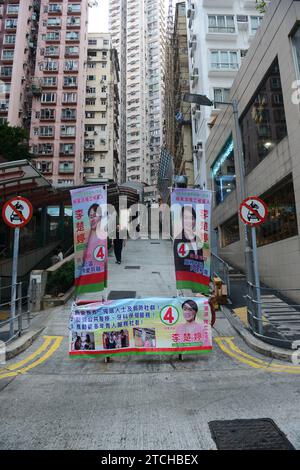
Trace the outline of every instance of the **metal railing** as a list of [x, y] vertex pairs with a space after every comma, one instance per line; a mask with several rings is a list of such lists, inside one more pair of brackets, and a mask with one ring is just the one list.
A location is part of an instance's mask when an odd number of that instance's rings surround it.
[[293, 342], [300, 339], [300, 304], [295, 301], [291, 300], [291, 296], [296, 294], [300, 299], [300, 289], [295, 288], [279, 289], [257, 286], [249, 282], [247, 282], [248, 292], [245, 297], [246, 301], [249, 328], [254, 335], [266, 342], [284, 348], [293, 348]]
[[0, 305], [0, 340], [7, 344], [17, 337], [21, 336], [22, 332], [28, 329], [30, 324], [30, 300], [28, 294], [24, 295], [22, 293], [22, 282], [16, 283], [16, 288], [15, 313], [14, 317], [11, 317], [12, 305], [10, 300], [4, 301], [5, 298], [12, 298], [8, 293], [10, 292], [12, 287], [11, 285], [0, 287], [0, 298], [2, 299]]
[[230, 284], [229, 269], [229, 265], [222, 259], [215, 254], [211, 252], [211, 275], [215, 275], [218, 276], [227, 287], [228, 297], [230, 294]]

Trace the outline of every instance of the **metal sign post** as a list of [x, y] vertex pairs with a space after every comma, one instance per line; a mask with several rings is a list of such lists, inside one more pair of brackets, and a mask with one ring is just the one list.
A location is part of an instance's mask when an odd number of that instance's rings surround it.
[[258, 331], [261, 336], [263, 332], [262, 323], [262, 308], [261, 304], [260, 285], [259, 268], [258, 264], [257, 247], [256, 230], [255, 226], [252, 226], [251, 228], [252, 244], [253, 258], [254, 274], [254, 278], [256, 293], [257, 308], [258, 326]]
[[16, 312], [17, 287], [17, 274], [18, 262], [19, 244], [19, 240], [20, 228], [14, 228], [14, 241], [13, 256], [12, 275], [11, 298], [10, 321], [10, 338], [14, 337], [14, 324]]
[[262, 313], [261, 297], [260, 290], [260, 284], [259, 271], [257, 250], [256, 227], [257, 225], [261, 225], [266, 219], [268, 213], [268, 209], [265, 203], [259, 198], [255, 196], [252, 196], [247, 198], [241, 203], [240, 208], [240, 216], [245, 225], [251, 225], [252, 246], [253, 260], [254, 276], [254, 280], [256, 296], [256, 309], [258, 324], [258, 332], [261, 336], [263, 334]]
[[[5, 223], [10, 227], [14, 229], [14, 240], [13, 255], [12, 274], [11, 297], [10, 322], [10, 329], [9, 340], [14, 336], [14, 325], [16, 314], [17, 290], [17, 270], [18, 266], [19, 244], [20, 228], [24, 227], [32, 218], [33, 209], [30, 201], [22, 197], [16, 196], [5, 203], [2, 210], [2, 216]], [[17, 313], [21, 316], [21, 311]]]

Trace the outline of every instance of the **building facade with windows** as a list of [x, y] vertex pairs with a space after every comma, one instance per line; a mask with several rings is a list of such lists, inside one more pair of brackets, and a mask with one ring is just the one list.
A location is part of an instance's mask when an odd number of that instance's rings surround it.
[[126, 180], [126, 112], [127, 100], [126, 96], [127, 56], [126, 43], [127, 31], [126, 27], [127, 23], [127, 0], [110, 0], [109, 5], [109, 29], [111, 34], [112, 46], [117, 52], [119, 60], [119, 83], [118, 87], [119, 91], [119, 169], [119, 182], [123, 184]]
[[33, 0], [14, 1], [8, 0], [4, 0], [0, 2], [0, 123], [7, 122], [13, 126], [21, 126], [27, 128], [30, 126], [31, 104], [32, 99], [31, 90], [32, 85], [31, 80], [33, 75], [35, 63], [36, 48], [39, 14], [39, 1]]
[[78, 184], [83, 181], [83, 148], [85, 109], [87, 33], [87, 17], [88, 1], [71, 0], [67, 1], [52, 1], [40, 0], [40, 7], [39, 31], [38, 35], [33, 94], [30, 139], [30, 144], [37, 168], [56, 186], [62, 186]]
[[[125, 76], [126, 90], [126, 110], [121, 111], [121, 133], [125, 121], [122, 117], [122, 112], [126, 112], [126, 181], [134, 181], [155, 187], [163, 133], [164, 85], [163, 81], [164, 69], [165, 14], [163, 0], [131, 0], [123, 1], [110, 0], [110, 28], [113, 46], [118, 49], [121, 59], [121, 88]], [[126, 73], [122, 72], [126, 59]], [[125, 44], [126, 52], [122, 51]], [[122, 59], [124, 53], [126, 58]]]
[[[300, 266], [300, 137], [299, 128], [300, 106], [300, 2], [291, 0], [272, 0], [260, 28], [234, 81], [229, 98], [238, 100], [239, 125], [242, 137], [246, 196], [260, 196], [268, 206], [269, 214], [266, 221], [257, 229], [259, 267], [262, 281], [268, 286], [280, 289], [299, 288]], [[219, 115], [207, 141], [206, 152], [206, 164], [209, 187], [214, 191], [214, 203], [212, 225], [218, 235], [218, 249], [219, 255], [233, 265], [244, 269], [244, 227], [239, 217], [238, 210], [242, 198], [239, 177], [239, 162], [237, 157], [235, 128], [233, 120], [232, 107], [228, 106]], [[289, 296], [300, 302], [300, 291], [289, 293]]]
[[[262, 16], [256, 9], [255, 0], [203, 0], [195, 1], [187, 0], [187, 9], [188, 41], [189, 52], [190, 88], [191, 93], [206, 95], [213, 101], [220, 102], [228, 100], [229, 92], [235, 77], [260, 24]], [[213, 108], [192, 104], [193, 152], [195, 184], [206, 188], [205, 146], [210, 130], [213, 125], [222, 105], [216, 103]]]
[[117, 52], [111, 45], [111, 35], [108, 33], [88, 33], [88, 51], [86, 92], [85, 105], [84, 160], [83, 173], [85, 183], [100, 181], [118, 181], [119, 153], [119, 64]]

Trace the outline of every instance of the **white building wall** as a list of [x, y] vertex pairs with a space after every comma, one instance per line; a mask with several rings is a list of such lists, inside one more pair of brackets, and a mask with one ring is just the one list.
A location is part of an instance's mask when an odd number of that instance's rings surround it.
[[[250, 18], [262, 16], [255, 7], [255, 1], [243, 0], [201, 0], [195, 1], [187, 0], [187, 16], [189, 51], [189, 61], [190, 77], [195, 76], [190, 81], [190, 93], [206, 95], [214, 101], [214, 89], [230, 89], [242, 61], [241, 52], [247, 50], [256, 32], [251, 28], [255, 21]], [[207, 187], [207, 180], [205, 160], [205, 146], [210, 130], [209, 124], [219, 112], [220, 105], [215, 109], [204, 106], [196, 113], [196, 105], [192, 105], [193, 119], [192, 131], [193, 135], [193, 150], [195, 184], [203, 187]], [[215, 67], [211, 67], [211, 51], [229, 51], [236, 52], [237, 62], [237, 68], [229, 65]], [[215, 31], [209, 30], [209, 16], [234, 16], [234, 32], [228, 29], [222, 27], [222, 19], [216, 19]], [[244, 21], [238, 21], [238, 16], [243, 17]]]

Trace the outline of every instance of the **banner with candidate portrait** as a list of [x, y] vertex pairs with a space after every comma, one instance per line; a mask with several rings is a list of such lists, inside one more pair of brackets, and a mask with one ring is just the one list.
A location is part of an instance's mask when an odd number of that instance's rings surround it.
[[173, 228], [173, 247], [176, 277], [176, 286], [178, 290], [185, 289], [190, 289], [194, 292], [205, 294], [209, 293], [211, 258], [210, 224], [212, 195], [211, 191], [207, 191], [187, 188], [181, 189], [173, 189], [171, 197]]
[[82, 305], [73, 303], [70, 319], [70, 332], [69, 355], [109, 355], [146, 354], [207, 353], [212, 350], [211, 317], [210, 305], [206, 297], [196, 297], [190, 298], [179, 297], [177, 298], [160, 298], [126, 299], [102, 302], [95, 302]]
[[76, 295], [102, 291], [107, 285], [107, 231], [105, 230], [107, 213], [107, 191], [105, 187], [101, 186], [92, 186], [94, 187], [79, 188], [71, 191], [72, 206], [73, 212], [74, 242], [75, 266], [75, 279]]

